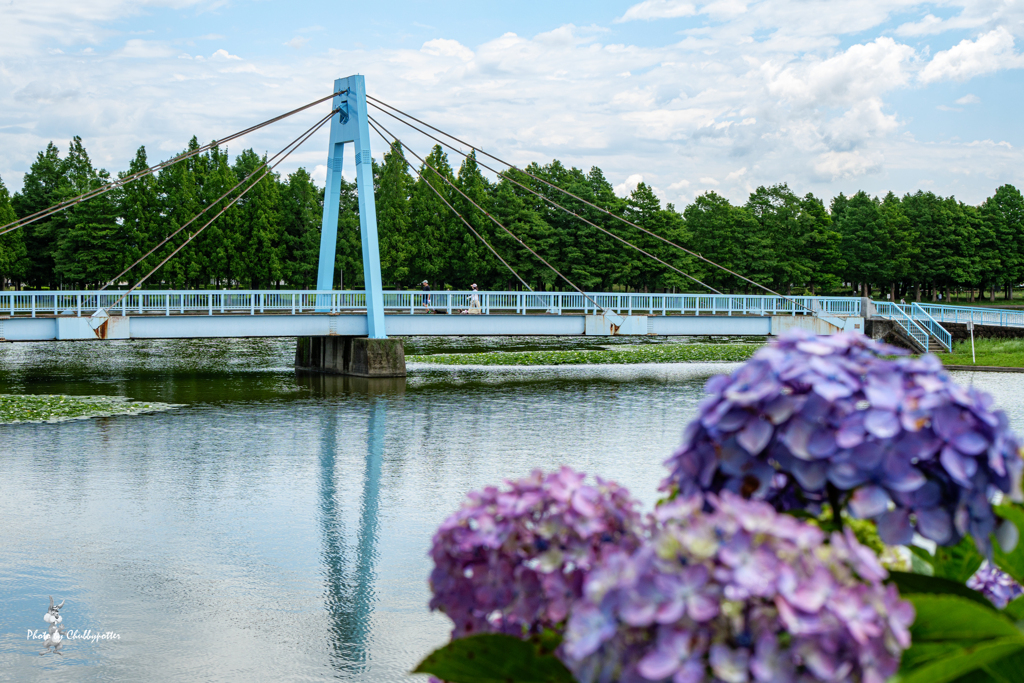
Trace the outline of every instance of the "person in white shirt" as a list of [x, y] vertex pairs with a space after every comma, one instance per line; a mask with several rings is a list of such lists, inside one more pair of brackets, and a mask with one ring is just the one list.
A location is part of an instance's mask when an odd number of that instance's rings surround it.
[[475, 283], [471, 285], [471, 292], [469, 305], [469, 309], [463, 312], [469, 314], [481, 314], [482, 310], [477, 286]]

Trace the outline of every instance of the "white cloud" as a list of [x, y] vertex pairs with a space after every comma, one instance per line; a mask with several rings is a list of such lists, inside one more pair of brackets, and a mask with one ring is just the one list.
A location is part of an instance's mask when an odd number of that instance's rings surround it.
[[[261, 45], [232, 36], [232, 45], [245, 59], [221, 49], [204, 57], [163, 32], [128, 46], [122, 24], [111, 21], [156, 5], [181, 6], [192, 0], [143, 0], [142, 6], [116, 0], [95, 0], [94, 7], [68, 9], [76, 25], [26, 38], [21, 53], [0, 44], [0, 129], [5, 137], [0, 173], [10, 187], [50, 139], [62, 147], [73, 134], [82, 134], [94, 159], [110, 159], [110, 170], [123, 170], [137, 147], [145, 143], [155, 161], [183, 148], [192, 135], [209, 141], [325, 95], [343, 63], [346, 73], [364, 73], [371, 93], [517, 164], [555, 159], [585, 169], [598, 165], [623, 196], [641, 180], [676, 197], [714, 187], [734, 201], [743, 201], [748, 187], [785, 181], [798, 191], [826, 195], [858, 189], [912, 191], [921, 176], [935, 179], [935, 189], [973, 202], [1002, 182], [1024, 183], [1024, 151], [996, 145], [913, 139], [914, 121], [937, 115], [933, 100], [902, 98], [898, 110], [889, 99], [894, 93], [931, 88], [920, 75], [940, 67], [928, 59], [927, 39], [906, 46], [897, 36], [879, 35], [893, 13], [923, 17], [931, 6], [910, 0], [786, 0], [696, 3], [692, 12], [712, 20], [661, 43], [630, 44], [601, 27], [564, 25], [531, 37], [509, 32], [479, 44], [463, 44], [439, 29], [417, 47], [357, 47], [323, 50], [327, 35], [299, 50], [260, 54]], [[231, 145], [232, 154], [251, 144], [259, 151], [277, 151], [322, 113], [318, 109], [256, 132]], [[323, 164], [324, 130], [303, 147], [281, 170]], [[638, 20], [684, 10], [682, 3], [637, 3], [624, 14]], [[419, 154], [435, 144], [375, 112]], [[1006, 19], [1004, 43], [998, 65], [1013, 56], [1014, 23]], [[999, 28], [987, 25], [966, 42], [975, 49]], [[995, 4], [983, 21], [998, 22], [1008, 6]], [[963, 73], [970, 59], [940, 55]], [[10, 11], [0, 4], [0, 25], [6, 26]], [[57, 0], [39, 0], [52, 11]], [[970, 105], [963, 97], [951, 106]], [[449, 151], [453, 166], [461, 159]]]
[[947, 29], [945, 22], [932, 14], [928, 14], [924, 18], [917, 22], [909, 22], [901, 25], [895, 31], [895, 35], [906, 36], [915, 36], [930, 35], [940, 33]]
[[120, 56], [128, 58], [143, 59], [153, 59], [170, 57], [178, 54], [177, 50], [166, 44], [161, 42], [147, 41], [140, 39], [132, 39], [127, 41], [125, 45], [120, 52]]
[[421, 51], [429, 55], [439, 57], [455, 57], [463, 61], [469, 61], [473, 59], [473, 51], [463, 45], [456, 40], [442, 39], [434, 39], [423, 44]]
[[282, 44], [288, 47], [296, 49], [300, 49], [312, 39], [302, 36], [296, 36]]
[[964, 105], [980, 103], [981, 100], [977, 96], [972, 94], [969, 94], [955, 100], [956, 104]]
[[909, 83], [915, 55], [913, 48], [896, 42], [889, 37], [881, 37], [870, 43], [853, 45], [844, 52], [824, 60], [811, 56], [781, 67], [776, 63], [768, 62], [761, 66], [770, 94], [798, 104], [833, 106], [858, 103], [866, 97], [878, 95]]
[[633, 174], [628, 176], [624, 182], [613, 187], [615, 194], [621, 197], [626, 197], [632, 193], [637, 187], [639, 183], [644, 182], [644, 176], [641, 174]]
[[1014, 37], [1007, 29], [1000, 27], [978, 37], [975, 41], [966, 39], [950, 49], [937, 53], [921, 72], [919, 78], [925, 84], [949, 79], [962, 81], [972, 77], [1004, 69], [1024, 67], [1024, 58], [1014, 52]]
[[60, 0], [32, 0], [32, 2], [7, 2], [0, 5], [0, 23], [3, 27], [3, 39], [0, 43], [0, 57], [24, 55], [44, 44], [58, 42], [65, 46], [96, 45], [120, 32], [109, 26], [112, 22], [140, 14], [148, 9], [167, 7], [179, 9], [215, 4], [220, 0], [93, 0], [70, 3]]
[[212, 60], [241, 60], [242, 58], [236, 55], [230, 54], [227, 50], [223, 49], [219, 49], [213, 53], [210, 58]]
[[696, 8], [693, 3], [682, 0], [645, 0], [628, 8], [621, 18], [616, 19], [616, 23], [638, 20], [648, 20], [674, 18], [696, 15]]
[[731, 19], [740, 15], [747, 11], [748, 4], [740, 0], [716, 0], [705, 5], [701, 8], [700, 13], [709, 15], [712, 19], [719, 20], [724, 20]]
[[880, 152], [869, 153], [853, 152], [833, 152], [821, 154], [814, 165], [814, 170], [821, 178], [829, 180], [850, 179], [870, 173], [877, 173], [882, 169], [884, 158]]

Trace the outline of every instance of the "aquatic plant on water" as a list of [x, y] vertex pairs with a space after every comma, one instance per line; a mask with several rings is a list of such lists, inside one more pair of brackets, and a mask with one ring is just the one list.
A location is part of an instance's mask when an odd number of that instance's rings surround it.
[[[654, 681], [744, 683], [836, 681], [922, 683], [1019, 680], [1024, 648], [1024, 544], [1016, 544], [1024, 513], [1018, 502], [1022, 465], [1019, 443], [985, 394], [953, 384], [933, 359], [894, 358], [892, 349], [853, 334], [821, 339], [798, 333], [784, 337], [728, 377], [712, 378], [698, 418], [687, 427], [681, 449], [669, 459], [663, 501], [644, 518], [624, 488], [565, 468], [470, 494], [466, 504], [443, 524], [433, 540], [432, 606], [454, 620], [453, 642], [430, 655], [417, 670], [454, 683], [480, 683], [493, 680], [597, 683]], [[889, 547], [862, 544], [843, 520], [847, 511], [871, 524]], [[913, 557], [917, 574], [885, 569], [878, 558]], [[912, 545], [915, 529], [931, 546]]]
[[0, 394], [0, 424], [39, 423], [52, 423], [93, 418], [143, 414], [170, 410], [180, 406], [165, 403], [133, 401], [125, 397], [113, 396], [81, 396], [34, 394], [8, 395]]
[[444, 365], [528, 366], [545, 365], [568, 365], [709, 362], [740, 362], [748, 360], [758, 347], [752, 344], [700, 344], [664, 343], [629, 346], [597, 350], [557, 350], [445, 354], [408, 356], [410, 362]]

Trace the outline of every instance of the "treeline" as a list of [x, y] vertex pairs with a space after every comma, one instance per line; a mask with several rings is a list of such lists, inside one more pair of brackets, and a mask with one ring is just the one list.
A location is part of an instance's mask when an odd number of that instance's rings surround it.
[[[1013, 185], [1004, 185], [978, 207], [926, 192], [878, 198], [862, 192], [834, 197], [828, 206], [812, 194], [798, 196], [785, 184], [757, 188], [741, 206], [711, 191], [679, 211], [671, 203], [663, 207], [649, 186], [642, 183], [626, 198], [619, 198], [598, 167], [586, 172], [555, 162], [527, 167], [528, 172], [605, 210], [596, 209], [518, 171], [492, 183], [470, 154], [455, 170], [444, 152], [435, 146], [419, 174], [411, 172], [396, 146], [373, 166], [383, 279], [388, 288], [409, 288], [426, 279], [436, 288], [465, 288], [474, 281], [483, 289], [520, 289], [522, 284], [449, 208], [450, 203], [534, 290], [569, 289], [568, 285], [520, 244], [520, 239], [578, 286], [590, 290], [659, 291], [703, 291], [699, 285], [601, 231], [611, 232], [718, 290], [753, 293], [752, 285], [607, 215], [613, 213], [759, 283], [785, 293], [868, 293], [920, 299], [955, 290], [1011, 296], [1014, 285], [1024, 282], [1024, 198]], [[215, 148], [0, 238], [0, 284], [17, 288], [93, 288], [107, 283], [207, 206], [211, 210], [119, 279], [132, 284], [191, 236], [195, 238], [147, 281], [147, 288], [311, 288], [315, 286], [323, 195], [303, 168], [284, 178], [271, 172], [199, 235], [194, 233], [225, 204], [216, 200], [266, 160], [249, 149], [229, 161], [228, 151]], [[110, 174], [93, 166], [80, 139], [76, 137], [63, 157], [52, 143], [36, 157], [20, 192], [11, 197], [0, 180], [0, 225], [110, 182]], [[355, 184], [343, 182], [339, 219], [335, 287], [363, 287]], [[122, 178], [151, 165], [141, 147]], [[194, 137], [188, 150], [200, 148]]]

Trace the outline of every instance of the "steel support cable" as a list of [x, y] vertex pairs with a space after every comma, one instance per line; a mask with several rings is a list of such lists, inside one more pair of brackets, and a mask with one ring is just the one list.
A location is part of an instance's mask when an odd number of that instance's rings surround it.
[[345, 91], [339, 91], [298, 108], [215, 141], [148, 168], [89, 191], [4, 225], [0, 226], [0, 236], [64, 210], [82, 202], [123, 186], [129, 183], [204, 152], [220, 145], [248, 134], [328, 100]]
[[[593, 208], [637, 229], [706, 263], [727, 273], [806, 310], [811, 311], [812, 309], [759, 283], [717, 263], [664, 237], [646, 229], [629, 220], [572, 193], [546, 180], [524, 170], [423, 121], [397, 108], [367, 94], [367, 99], [372, 106], [410, 127], [425, 133], [385, 109], [386, 107], [463, 145], [506, 166], [534, 179]], [[501, 176], [508, 177], [502, 172]]]
[[[412, 150], [402, 145], [425, 166], [467, 200], [482, 213], [519, 243], [553, 272], [594, 305], [595, 309], [599, 308], [603, 311], [607, 311], [607, 308], [599, 304], [530, 247], [473, 200], [444, 175], [440, 173]], [[397, 141], [399, 140], [379, 122], [368, 115], [368, 119], [381, 128]]]
[[123, 276], [194, 222], [200, 218], [239, 187], [246, 182], [263, 167], [271, 163], [299, 140], [325, 123], [325, 121], [339, 110], [335, 109], [312, 126], [297, 138], [283, 148], [272, 157], [265, 160], [250, 173], [217, 199], [209, 204], [175, 231], [170, 234], [148, 252], [140, 257], [124, 270], [101, 287], [98, 291], [103, 291], [108, 287], [119, 281]]
[[[685, 277], [717, 294], [725, 296], [723, 293], [680, 269], [666, 262], [616, 234], [602, 227], [573, 211], [557, 203], [536, 190], [518, 181], [509, 174], [500, 172], [484, 163], [477, 160], [479, 166], [509, 180], [516, 185], [538, 197], [543, 201], [560, 210], [571, 215], [601, 232], [606, 234]], [[415, 130], [462, 156], [468, 158], [468, 154], [418, 128], [407, 123], [403, 122]], [[382, 111], [379, 106], [375, 108]], [[388, 111], [383, 112], [390, 115]]]
[[[120, 303], [201, 233], [221, 215], [237, 202], [250, 190], [255, 186], [278, 165], [314, 134], [320, 128], [329, 121], [334, 112], [325, 117], [314, 127], [281, 150], [287, 150], [279, 160], [272, 165], [268, 166], [264, 165], [259, 176], [237, 196], [228, 203], [206, 223], [194, 233], [156, 266], [125, 292], [108, 308], [116, 308]], [[246, 179], [252, 178], [259, 171], [260, 167], [248, 175]]]
[[[506, 267], [528, 290], [533, 292], [533, 289], [501, 256], [447, 200], [436, 188], [424, 179], [424, 181], [449, 209], [458, 216], [466, 226]], [[400, 141], [395, 138], [393, 142], [388, 140], [384, 133], [378, 128], [375, 121], [371, 119], [369, 123], [377, 133], [394, 151], [396, 142], [400, 147]], [[400, 153], [406, 166], [413, 170], [417, 177], [422, 177], [420, 173], [410, 164], [402, 151]]]

